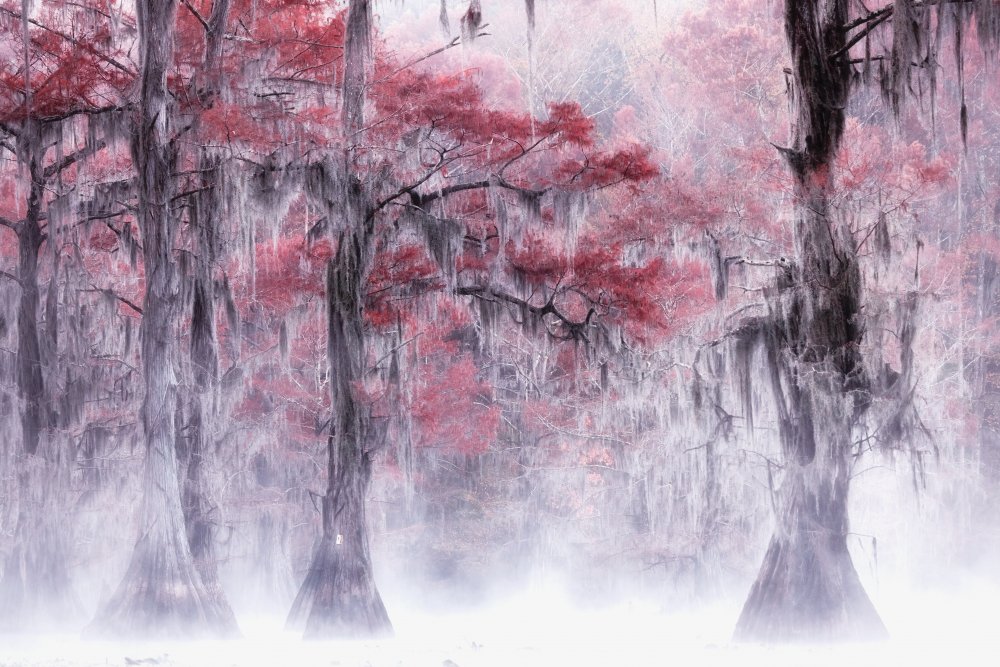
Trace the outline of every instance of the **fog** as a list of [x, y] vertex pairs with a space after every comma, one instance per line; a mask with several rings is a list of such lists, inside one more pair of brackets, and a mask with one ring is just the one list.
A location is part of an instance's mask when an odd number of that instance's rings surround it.
[[1000, 419], [1000, 110], [990, 57], [1000, 51], [1000, 17], [991, 3], [905, 3], [873, 9], [853, 0], [657, 0], [418, 0], [340, 3], [222, 0], [24, 3], [0, 0], [0, 80], [0, 665], [214, 665], [786, 665], [993, 664], [1000, 651]]
[[[82, 637], [86, 614], [76, 623], [3, 634], [0, 646], [0, 664], [13, 666], [170, 665], [200, 667], [223, 665], [442, 665], [447, 666], [661, 664], [665, 661], [710, 665], [832, 665], [937, 664], [950, 661], [965, 665], [992, 665], [1000, 643], [993, 628], [1000, 609], [1000, 586], [993, 552], [983, 548], [997, 537], [988, 523], [959, 550], [953, 542], [960, 535], [950, 514], [941, 516], [934, 507], [948, 500], [941, 474], [917, 495], [907, 472], [880, 466], [858, 480], [852, 508], [854, 538], [850, 542], [854, 562], [891, 635], [890, 641], [873, 643], [766, 645], [732, 641], [732, 631], [753, 575], [748, 569], [739, 585], [692, 588], [689, 581], [656, 577], [607, 562], [607, 581], [577, 578], [555, 566], [543, 556], [524, 564], [521, 576], [512, 576], [508, 568], [498, 567], [501, 576], [427, 578], [432, 564], [390, 554], [377, 546], [389, 536], [375, 533], [375, 565], [382, 595], [392, 619], [395, 636], [383, 640], [303, 641], [299, 632], [284, 629], [288, 599], [264, 600], [247, 590], [253, 587], [240, 563], [230, 562], [222, 570], [243, 637], [229, 640], [101, 640]], [[878, 535], [877, 554], [873, 553], [872, 535]], [[762, 546], [750, 557], [760, 558]]]
[[297, 633], [284, 632], [282, 615], [241, 614], [239, 619], [245, 638], [226, 641], [83, 641], [76, 632], [5, 636], [0, 656], [3, 665], [191, 665], [409, 665], [551, 665], [662, 664], [664, 660], [707, 665], [825, 665], [937, 664], [990, 665], [1000, 647], [991, 621], [1000, 610], [997, 588], [992, 580], [966, 580], [928, 591], [911, 581], [901, 585], [883, 583], [875, 597], [894, 638], [889, 643], [827, 646], [798, 645], [777, 647], [731, 643], [731, 627], [743, 601], [739, 598], [670, 611], [648, 600], [582, 606], [555, 584], [536, 583], [528, 590], [506, 596], [479, 607], [457, 609], [449, 613], [409, 606], [386, 590], [386, 603], [392, 607], [396, 637], [387, 640], [303, 641]]

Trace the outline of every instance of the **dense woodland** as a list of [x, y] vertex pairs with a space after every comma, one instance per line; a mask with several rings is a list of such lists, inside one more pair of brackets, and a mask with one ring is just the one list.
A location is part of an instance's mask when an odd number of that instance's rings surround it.
[[[238, 636], [237, 608], [269, 609], [311, 638], [391, 635], [391, 613], [375, 582], [392, 581], [426, 591], [426, 606], [473, 601], [553, 571], [573, 582], [582, 605], [642, 587], [670, 606], [738, 590], [747, 596], [735, 637], [750, 640], [879, 638], [887, 633], [857, 571], [902, 533], [862, 537], [850, 531], [849, 512], [893, 511], [935, 527], [937, 542], [906, 542], [929, 560], [975, 569], [1000, 545], [988, 508], [1000, 497], [1000, 122], [996, 73], [1000, 4], [992, 0], [709, 0], [693, 5], [617, 0], [373, 2], [369, 0], [0, 0], [0, 628], [16, 632], [50, 622], [95, 636]], [[882, 474], [883, 484], [860, 503], [849, 495], [856, 478]]]

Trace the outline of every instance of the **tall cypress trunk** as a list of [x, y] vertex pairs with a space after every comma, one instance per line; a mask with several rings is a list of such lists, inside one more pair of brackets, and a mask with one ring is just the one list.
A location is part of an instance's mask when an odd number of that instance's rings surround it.
[[288, 621], [291, 627], [304, 627], [306, 637], [362, 637], [383, 635], [391, 632], [391, 625], [373, 578], [365, 510], [365, 500], [370, 481], [372, 461], [368, 450], [369, 422], [368, 409], [359, 399], [357, 386], [363, 379], [366, 352], [362, 306], [365, 269], [370, 260], [371, 236], [360, 230], [346, 233], [341, 238], [339, 250], [328, 266], [327, 278], [328, 332], [328, 350], [334, 415], [328, 440], [327, 491], [322, 501], [322, 535], [316, 546], [308, 574], [294, 602]]
[[783, 150], [795, 178], [795, 262], [769, 294], [765, 345], [772, 370], [771, 384], [779, 416], [779, 434], [785, 457], [785, 471], [777, 505], [777, 526], [734, 633], [737, 639], [766, 641], [863, 639], [884, 637], [886, 630], [861, 584], [847, 549], [848, 495], [853, 454], [853, 426], [867, 407], [863, 396], [867, 381], [859, 348], [863, 333], [860, 320], [861, 278], [855, 246], [849, 230], [830, 208], [834, 159], [842, 136], [850, 77], [847, 59], [830, 57], [845, 46], [848, 0], [786, 0], [785, 26], [792, 59], [792, 147]]
[[[181, 459], [183, 483], [182, 504], [188, 541], [195, 564], [208, 591], [222, 602], [226, 599], [219, 580], [215, 545], [216, 523], [216, 508], [210, 500], [207, 467], [213, 456], [213, 432], [216, 404], [215, 397], [218, 363], [214, 322], [215, 300], [210, 268], [202, 266], [194, 278], [192, 305], [190, 355], [193, 374], [193, 382], [186, 403], [186, 433], [181, 439], [183, 446]], [[198, 222], [204, 227], [212, 223], [200, 215]], [[203, 263], [210, 260], [202, 256]], [[202, 244], [203, 254], [207, 248]]]
[[19, 258], [18, 276], [20, 287], [18, 316], [17, 389], [22, 404], [21, 421], [24, 453], [32, 456], [36, 454], [45, 419], [44, 413], [46, 407], [38, 326], [39, 289], [38, 276], [39, 251], [44, 239], [40, 224], [42, 212], [44, 181], [42, 161], [41, 129], [36, 122], [28, 120], [25, 124], [20, 141], [30, 183], [26, 217], [17, 229]]
[[[218, 357], [215, 325], [216, 301], [213, 272], [217, 258], [217, 231], [222, 205], [219, 191], [220, 159], [207, 148], [201, 148], [199, 158], [200, 192], [196, 193], [190, 226], [196, 237], [196, 266], [192, 278], [192, 297], [189, 353], [192, 373], [190, 392], [181, 408], [185, 419], [185, 434], [178, 440], [182, 482], [182, 505], [189, 544], [195, 564], [210, 595], [223, 605], [228, 604], [219, 579], [215, 542], [217, 522], [216, 508], [211, 501], [207, 469], [214, 455], [213, 437], [217, 406]], [[205, 55], [199, 75], [193, 79], [191, 87], [205, 109], [211, 107], [219, 93], [220, 79], [218, 69], [230, 4], [229, 0], [214, 0], [205, 30]], [[192, 121], [191, 135], [196, 136], [201, 117], [199, 113]]]
[[145, 396], [141, 413], [147, 447], [140, 535], [123, 581], [99, 613], [91, 629], [100, 634], [129, 635], [225, 636], [238, 634], [234, 615], [225, 600], [209, 593], [193, 561], [183, 513], [176, 447], [177, 377], [179, 370], [177, 340], [180, 308], [178, 271], [174, 257], [175, 220], [170, 207], [175, 191], [173, 174], [177, 155], [172, 136], [170, 99], [166, 86], [166, 75], [173, 53], [176, 0], [138, 0], [137, 9], [142, 67], [140, 101], [132, 138], [132, 157], [137, 171], [139, 222], [142, 238], [145, 275], [145, 293], [141, 330]]
[[366, 637], [390, 634], [392, 627], [373, 578], [364, 503], [371, 478], [370, 427], [368, 410], [358, 393], [363, 382], [367, 356], [364, 326], [364, 291], [373, 256], [374, 221], [368, 210], [368, 190], [355, 173], [350, 146], [358, 141], [364, 126], [364, 94], [371, 40], [371, 8], [369, 0], [351, 0], [348, 14], [345, 53], [343, 128], [347, 146], [344, 162], [344, 230], [340, 235], [337, 252], [327, 266], [328, 356], [333, 415], [328, 443], [327, 491], [322, 501], [322, 535], [317, 543], [309, 570], [287, 620], [290, 627], [304, 626], [306, 637]]
[[81, 611], [69, 577], [67, 523], [61, 503], [68, 485], [68, 470], [56, 443], [47, 435], [52, 417], [45, 384], [38, 325], [39, 295], [39, 252], [45, 238], [41, 225], [45, 183], [41, 126], [36, 120], [27, 119], [18, 138], [29, 181], [26, 217], [16, 227], [19, 254], [18, 279], [20, 290], [17, 336], [18, 340], [16, 382], [20, 401], [21, 445], [17, 452], [18, 512], [14, 545], [0, 580], [0, 628], [15, 629], [45, 621], [64, 622]]

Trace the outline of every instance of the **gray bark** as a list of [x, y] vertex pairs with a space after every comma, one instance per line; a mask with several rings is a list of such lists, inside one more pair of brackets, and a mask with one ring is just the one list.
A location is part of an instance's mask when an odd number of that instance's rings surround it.
[[178, 272], [174, 254], [175, 221], [170, 208], [175, 189], [173, 175], [177, 155], [172, 136], [172, 109], [165, 78], [173, 53], [176, 0], [138, 0], [137, 5], [142, 70], [140, 103], [132, 138], [132, 155], [137, 173], [140, 226], [146, 282], [141, 331], [145, 393], [142, 411], [143, 430], [147, 445], [140, 535], [123, 581], [92, 623], [91, 632], [104, 635], [227, 636], [238, 634], [235, 617], [223, 597], [209, 593], [193, 560], [182, 509], [176, 442], [178, 347], [176, 339], [180, 313]]
[[68, 564], [67, 518], [61, 506], [68, 483], [68, 469], [59, 451], [59, 441], [50, 437], [53, 414], [47, 394], [38, 322], [40, 299], [39, 274], [39, 254], [45, 238], [42, 228], [42, 212], [46, 182], [43, 163], [45, 151], [40, 123], [30, 117], [22, 125], [18, 138], [19, 150], [29, 182], [26, 216], [15, 228], [18, 241], [18, 278], [20, 289], [17, 336], [18, 341], [16, 382], [20, 404], [21, 443], [16, 452], [18, 492], [18, 511], [14, 545], [0, 579], [0, 628], [19, 629], [46, 622], [66, 622], [80, 613], [80, 605], [71, 583]]
[[328, 267], [327, 282], [327, 299], [329, 311], [328, 346], [331, 386], [335, 414], [328, 442], [328, 487], [322, 502], [322, 536], [316, 547], [307, 577], [293, 605], [289, 618], [291, 627], [305, 626], [306, 637], [353, 637], [385, 635], [391, 632], [391, 626], [373, 578], [365, 512], [365, 499], [371, 476], [371, 456], [368, 450], [370, 427], [367, 409], [358, 399], [355, 385], [363, 379], [365, 352], [362, 305], [363, 269], [370, 261], [370, 234], [343, 234], [339, 251]]
[[25, 124], [19, 141], [30, 183], [26, 216], [17, 229], [19, 260], [18, 276], [21, 290], [18, 311], [17, 388], [22, 405], [21, 420], [24, 454], [34, 455], [38, 448], [40, 435], [46, 421], [46, 406], [38, 326], [38, 313], [40, 294], [38, 279], [38, 266], [39, 254], [44, 238], [41, 228], [41, 219], [45, 182], [42, 162], [43, 154], [41, 130], [37, 122], [28, 120]]
[[[367, 409], [356, 392], [364, 380], [367, 352], [364, 327], [364, 291], [373, 256], [374, 220], [369, 212], [367, 187], [356, 177], [349, 147], [344, 158], [344, 230], [340, 235], [337, 253], [328, 264], [326, 291], [328, 314], [328, 356], [333, 413], [328, 444], [327, 490], [322, 502], [322, 535], [316, 545], [308, 573], [293, 604], [288, 621], [290, 627], [304, 627], [306, 637], [369, 637], [390, 634], [393, 629], [374, 581], [365, 511], [365, 500], [371, 477], [370, 424]], [[371, 8], [368, 0], [351, 0], [349, 9], [345, 53], [343, 128], [348, 147], [356, 142], [364, 126], [364, 92], [370, 54]]]
[[[1000, 354], [988, 349], [971, 365], [973, 369], [973, 389], [981, 422], [979, 438], [981, 461], [985, 478], [994, 483], [1000, 480]], [[980, 325], [1000, 315], [1000, 265], [990, 252], [982, 251], [979, 255], [976, 270], [976, 324]], [[995, 237], [1000, 236], [1000, 200], [993, 205], [991, 218], [982, 231]]]
[[[217, 256], [217, 232], [222, 211], [219, 177], [221, 168], [220, 160], [204, 147], [199, 158], [200, 191], [195, 198], [190, 227], [194, 230], [197, 250], [192, 284], [190, 340], [191, 382], [186, 408], [185, 436], [178, 441], [183, 482], [182, 505], [188, 539], [194, 561], [209, 594], [221, 605], [228, 605], [219, 579], [215, 541], [218, 521], [217, 508], [211, 501], [206, 469], [210, 466], [214, 453], [213, 437], [217, 404], [218, 352], [215, 324], [216, 303], [213, 272]], [[194, 93], [205, 107], [210, 107], [219, 93], [218, 69], [230, 0], [215, 0], [205, 28], [205, 55], [201, 70], [193, 82]], [[200, 114], [192, 122], [194, 135], [199, 124]]]

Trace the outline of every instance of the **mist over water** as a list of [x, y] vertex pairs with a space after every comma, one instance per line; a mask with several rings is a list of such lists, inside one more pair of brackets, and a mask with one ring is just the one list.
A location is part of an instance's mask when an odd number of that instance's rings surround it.
[[396, 637], [382, 641], [303, 641], [297, 633], [283, 631], [284, 616], [247, 613], [238, 615], [244, 638], [230, 641], [178, 641], [114, 642], [81, 640], [78, 633], [24, 634], [3, 638], [0, 664], [13, 666], [180, 665], [195, 667], [222, 665], [373, 665], [554, 665], [662, 664], [665, 660], [708, 665], [825, 665], [934, 664], [991, 665], [1000, 646], [991, 621], [1000, 610], [997, 587], [982, 580], [970, 580], [950, 590], [918, 591], [887, 586], [875, 598], [894, 639], [882, 644], [771, 647], [730, 643], [731, 629], [743, 600], [739, 597], [671, 612], [646, 599], [582, 607], [558, 587], [537, 586], [478, 607], [457, 609], [449, 613], [410, 607], [387, 591], [384, 599], [392, 608]]
[[[623, 665], [689, 664], [706, 665], [842, 665], [929, 664], [992, 665], [1000, 648], [994, 620], [1000, 616], [1000, 586], [990, 545], [997, 535], [986, 527], [960, 547], [954, 523], [934, 514], [934, 504], [945, 501], [934, 482], [918, 495], [913, 492], [908, 471], [882, 466], [859, 479], [852, 504], [855, 535], [850, 542], [853, 560], [892, 637], [884, 643], [767, 646], [732, 642], [732, 632], [754, 573], [751, 567], [722, 587], [697, 585], [683, 577], [666, 578], [608, 563], [606, 580], [583, 577], [539, 557], [513, 573], [500, 567], [501, 577], [482, 570], [477, 576], [427, 576], [434, 568], [417, 557], [399, 558], [383, 547], [387, 536], [375, 534], [377, 579], [395, 630], [394, 638], [379, 640], [303, 641], [300, 633], [284, 629], [290, 598], [263, 599], [248, 577], [247, 562], [229, 561], [221, 571], [243, 635], [240, 639], [211, 641], [106, 641], [81, 638], [83, 624], [96, 603], [92, 595], [85, 601], [88, 611], [78, 624], [0, 635], [0, 666], [178, 665], [196, 667], [286, 665], [394, 666]], [[762, 544], [747, 559], [759, 559]], [[871, 535], [879, 536], [874, 554]], [[97, 577], [113, 581], [114, 572]], [[77, 575], [95, 576], [91, 569]]]

